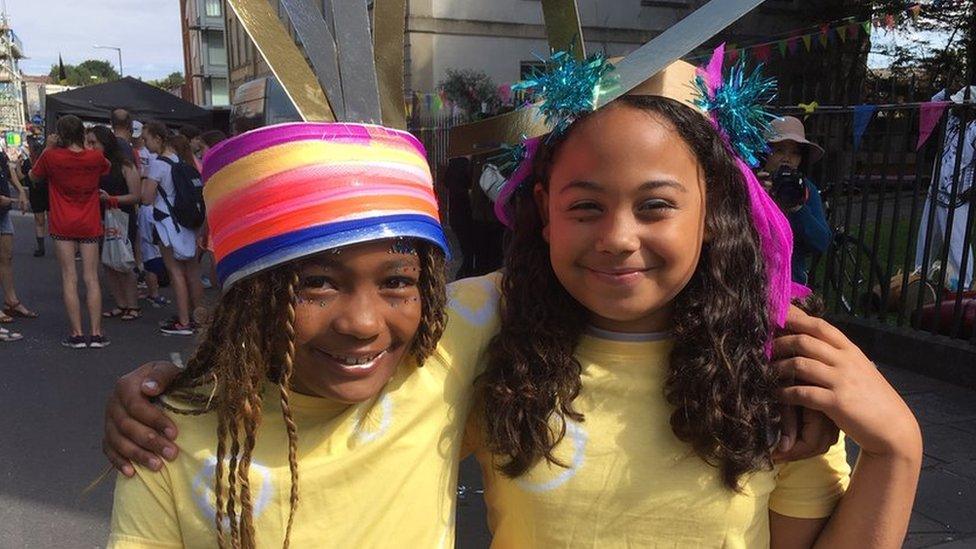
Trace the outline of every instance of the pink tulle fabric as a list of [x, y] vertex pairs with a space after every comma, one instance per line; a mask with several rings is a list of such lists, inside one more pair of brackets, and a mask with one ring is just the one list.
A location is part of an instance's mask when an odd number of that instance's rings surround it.
[[[788, 220], [757, 179], [752, 169], [740, 158], [736, 155], [736, 162], [746, 184], [750, 202], [752, 221], [759, 236], [767, 273], [769, 294], [768, 299], [771, 319], [777, 327], [784, 327], [790, 304], [793, 298], [804, 298], [811, 293], [810, 289], [792, 281], [791, 260], [793, 248], [793, 235]], [[698, 68], [698, 73], [704, 80], [710, 94], [714, 94], [723, 84], [722, 70], [725, 54], [725, 43], [716, 47], [708, 64], [703, 68]], [[712, 121], [722, 134], [730, 151], [734, 151], [729, 142], [729, 137], [712, 115]]]

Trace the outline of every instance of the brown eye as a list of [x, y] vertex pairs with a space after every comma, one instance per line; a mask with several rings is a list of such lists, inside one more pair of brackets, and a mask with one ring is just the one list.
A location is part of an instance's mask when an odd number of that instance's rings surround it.
[[333, 289], [334, 287], [326, 276], [316, 275], [318, 276], [307, 276], [302, 278], [301, 283], [302, 289], [315, 290], [324, 290]]
[[399, 276], [395, 277], [390, 277], [383, 282], [383, 288], [386, 289], [398, 290], [408, 288], [416, 285], [416, 280], [408, 277]]

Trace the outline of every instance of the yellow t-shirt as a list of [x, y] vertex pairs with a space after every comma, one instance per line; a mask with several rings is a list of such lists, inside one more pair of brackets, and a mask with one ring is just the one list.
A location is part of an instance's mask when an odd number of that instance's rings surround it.
[[[290, 402], [298, 430], [299, 501], [291, 538], [291, 547], [390, 547], [445, 548], [454, 546], [454, 523], [459, 452], [478, 363], [489, 338], [497, 331], [497, 291], [488, 279], [471, 279], [450, 285], [449, 325], [434, 355], [420, 369], [411, 361], [404, 362], [381, 394], [371, 401], [351, 406], [293, 393]], [[109, 548], [181, 547], [212, 549], [216, 544], [213, 494], [216, 440], [216, 417], [209, 414], [200, 416], [172, 415], [180, 430], [181, 455], [157, 474], [138, 467], [135, 478], [117, 478]], [[276, 390], [267, 391], [250, 473], [257, 547], [281, 547], [288, 516], [290, 495], [287, 439]]]
[[[582, 390], [574, 405], [585, 415], [584, 423], [568, 422], [566, 436], [554, 453], [568, 469], [541, 462], [519, 479], [510, 479], [493, 469], [492, 456], [480, 447], [476, 452], [485, 477], [485, 495], [494, 548], [526, 548], [708, 547], [749, 548], [769, 546], [768, 510], [798, 518], [827, 518], [846, 488], [850, 472], [846, 462], [843, 437], [826, 455], [778, 466], [771, 471], [751, 474], [740, 495], [725, 488], [716, 469], [708, 465], [673, 435], [669, 422], [671, 409], [662, 395], [671, 343], [666, 337], [655, 341], [625, 342], [585, 335], [575, 355], [582, 365]], [[478, 421], [473, 413], [471, 426]]]

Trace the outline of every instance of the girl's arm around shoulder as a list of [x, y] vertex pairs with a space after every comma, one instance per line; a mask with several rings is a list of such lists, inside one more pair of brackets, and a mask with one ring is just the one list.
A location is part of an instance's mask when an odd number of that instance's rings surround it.
[[789, 519], [771, 515], [770, 530], [772, 547], [889, 548], [900, 547], [906, 534], [921, 466], [922, 452], [921, 434], [913, 413], [867, 357], [837, 329], [822, 320], [807, 316], [798, 311], [791, 311], [786, 327], [788, 334], [776, 339], [773, 346], [773, 361], [781, 379], [794, 382], [779, 390], [779, 397], [786, 403], [822, 411], [859, 445], [861, 450], [847, 489], [828, 520]]
[[109, 549], [164, 548], [176, 548], [183, 547], [170, 471], [167, 465], [158, 473], [136, 465], [136, 474], [130, 479], [119, 473], [116, 481], [111, 526], [111, 532], [108, 543]]

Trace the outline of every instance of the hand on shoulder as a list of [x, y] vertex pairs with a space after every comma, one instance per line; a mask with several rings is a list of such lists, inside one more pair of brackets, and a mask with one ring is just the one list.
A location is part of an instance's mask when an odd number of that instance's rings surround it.
[[822, 412], [832, 420], [868, 454], [921, 460], [921, 436], [917, 421], [908, 406], [868, 358], [844, 334], [824, 320], [809, 316], [794, 308], [788, 317], [785, 334], [775, 339], [773, 347], [773, 363], [785, 385], [779, 391], [780, 398], [787, 404], [799, 405]]

